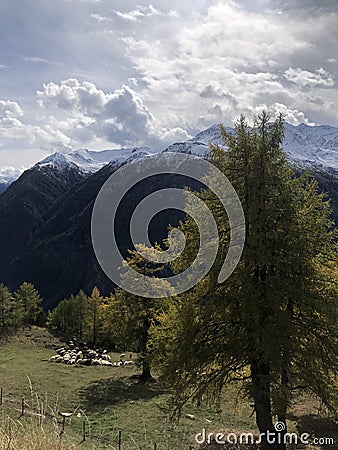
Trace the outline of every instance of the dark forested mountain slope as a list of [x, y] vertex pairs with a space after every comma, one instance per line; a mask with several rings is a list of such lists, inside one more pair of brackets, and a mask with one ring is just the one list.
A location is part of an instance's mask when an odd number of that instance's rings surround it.
[[0, 246], [1, 250], [0, 255], [0, 271], [2, 272], [8, 264], [10, 260], [21, 254], [23, 250], [35, 233], [43, 223], [43, 214], [54, 204], [56, 200], [82, 179], [83, 175], [76, 170], [72, 169], [62, 172], [48, 168], [45, 169], [34, 167], [22, 174], [20, 178], [10, 185], [0, 196]]
[[[44, 305], [46, 309], [54, 307], [60, 300], [83, 289], [89, 293], [96, 284], [103, 293], [107, 294], [115, 287], [99, 267], [94, 254], [91, 241], [90, 228], [91, 214], [95, 199], [102, 185], [117, 167], [113, 165], [107, 165], [99, 171], [84, 179], [65, 193], [59, 196], [55, 203], [42, 214], [39, 225], [32, 236], [17, 254], [15, 258], [9, 259], [1, 274], [2, 279], [9, 287], [14, 288], [23, 280], [28, 280], [34, 283], [38, 288], [45, 301]], [[185, 188], [187, 180], [175, 175], [175, 179], [163, 176], [141, 184], [129, 194], [117, 216], [118, 239], [121, 249], [126, 256], [131, 244], [128, 226], [131, 214], [142, 198], [149, 193], [167, 186]], [[153, 242], [159, 242], [166, 236], [168, 224], [176, 225], [184, 215], [175, 210], [167, 210], [154, 219], [151, 228], [151, 237]], [[192, 183], [191, 188], [199, 188], [198, 184]]]
[[[137, 159], [149, 153], [149, 149], [137, 148], [105, 153], [103, 159], [115, 154], [117, 159], [102, 167], [102, 161], [96, 166], [98, 155], [93, 155], [88, 151], [84, 154], [73, 153], [71, 160], [57, 154], [52, 155], [24, 173], [0, 195], [0, 280], [14, 290], [24, 281], [34, 282], [44, 299], [44, 305], [46, 309], [54, 307], [59, 301], [82, 288], [89, 293], [96, 284], [105, 295], [115, 287], [98, 265], [92, 247], [90, 231], [91, 212], [96, 197], [102, 185], [119, 166], [130, 159]], [[311, 168], [319, 182], [320, 189], [326, 191], [331, 198], [334, 211], [334, 219], [338, 224], [338, 176], [336, 160], [338, 136], [338, 130], [333, 127], [295, 127], [287, 126], [286, 133], [285, 150], [292, 163], [301, 171], [303, 163], [307, 169]], [[170, 186], [185, 187], [186, 181], [177, 177], [173, 179], [162, 177], [130, 192], [124, 205], [120, 212], [117, 230], [121, 250], [125, 255], [131, 243], [128, 231], [130, 215], [140, 200], [152, 191]], [[208, 151], [208, 142], [220, 142], [219, 127], [214, 126], [188, 141], [171, 146], [166, 150], [205, 155]], [[168, 210], [155, 218], [151, 225], [150, 233], [152, 240], [158, 242], [166, 236], [168, 224], [175, 225], [182, 215], [175, 210]], [[325, 164], [325, 157], [329, 162], [329, 168]], [[191, 188], [199, 188], [196, 184]]]

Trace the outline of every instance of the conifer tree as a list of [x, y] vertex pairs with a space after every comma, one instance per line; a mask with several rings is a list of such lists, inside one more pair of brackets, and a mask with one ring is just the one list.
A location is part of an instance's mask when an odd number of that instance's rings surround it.
[[[116, 289], [115, 293], [109, 297], [107, 307], [107, 325], [109, 331], [119, 346], [125, 349], [133, 349], [140, 354], [140, 361], [142, 365], [142, 373], [140, 377], [140, 381], [152, 381], [151, 368], [152, 354], [149, 344], [149, 331], [152, 326], [156, 326], [158, 315], [167, 309], [168, 300], [161, 298], [149, 298], [136, 295], [121, 289]], [[136, 246], [136, 250], [130, 252], [130, 257], [127, 262], [130, 267], [148, 277], [158, 276], [165, 267], [161, 264], [157, 265], [142, 257], [138, 250], [142, 249], [144, 255], [151, 255], [153, 250], [140, 244]], [[158, 280], [156, 288], [150, 286], [152, 297], [157, 292], [166, 292], [169, 297], [172, 291], [170, 284], [164, 279]], [[135, 284], [132, 273], [128, 272], [122, 275], [131, 287]]]
[[[243, 116], [237, 122], [234, 135], [229, 135], [222, 126], [222, 138], [230, 151], [226, 152], [217, 146], [211, 146], [211, 160], [231, 181], [241, 200], [246, 220], [246, 243], [241, 260], [231, 277], [222, 284], [216, 282], [220, 265], [224, 261], [229, 239], [229, 227], [226, 215], [211, 192], [203, 192], [201, 196], [213, 212], [219, 228], [220, 238], [220, 249], [216, 263], [206, 278], [178, 299], [161, 318], [161, 326], [153, 330], [152, 336], [154, 349], [165, 379], [173, 385], [175, 393], [175, 405], [178, 412], [189, 398], [215, 403], [220, 402], [220, 394], [225, 384], [234, 380], [243, 380], [248, 395], [253, 401], [257, 425], [261, 433], [265, 434], [262, 440], [262, 449], [285, 449], [283, 430], [279, 437], [281, 443], [270, 444], [266, 438], [267, 432], [275, 433], [272, 417], [276, 413], [279, 420], [286, 422], [286, 411], [298, 387], [305, 388], [319, 396], [332, 411], [337, 407], [336, 381], [337, 371], [337, 247], [334, 241], [335, 235], [330, 218], [330, 207], [323, 194], [318, 193], [317, 183], [308, 175], [297, 178], [287, 162], [281, 147], [283, 139], [283, 117], [271, 123], [267, 114], [263, 113], [251, 129]], [[184, 269], [191, 255], [182, 259], [172, 267], [178, 272]], [[189, 218], [181, 227], [184, 234], [191, 229], [191, 222]], [[200, 242], [195, 235], [195, 246]]]
[[88, 298], [84, 292], [81, 289], [76, 296], [72, 295], [69, 299], [65, 299], [60, 302], [53, 311], [48, 314], [47, 323], [47, 327], [55, 328], [62, 332], [67, 337], [75, 336], [81, 339], [87, 334], [87, 326], [89, 305]]
[[2, 330], [4, 330], [11, 325], [11, 313], [13, 297], [10, 291], [4, 284], [0, 284], [0, 326]]
[[35, 325], [37, 320], [42, 311], [42, 300], [38, 292], [32, 283], [24, 282], [18, 289], [14, 294], [14, 298], [17, 308], [21, 307], [22, 311], [23, 320], [23, 324], [30, 325]]
[[88, 298], [88, 303], [87, 326], [87, 332], [89, 341], [93, 343], [93, 345], [97, 345], [100, 339], [103, 332], [103, 298], [100, 294], [100, 292], [97, 287], [94, 287], [91, 294]]

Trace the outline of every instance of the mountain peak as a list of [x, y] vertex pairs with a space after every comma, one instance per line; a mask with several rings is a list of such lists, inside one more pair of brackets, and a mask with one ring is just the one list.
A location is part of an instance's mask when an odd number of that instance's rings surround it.
[[[314, 126], [303, 123], [295, 126], [285, 122], [285, 138], [282, 146], [290, 161], [297, 165], [329, 170], [338, 170], [338, 127], [327, 125]], [[110, 164], [115, 168], [128, 161], [140, 158], [156, 152], [148, 147], [135, 147], [94, 151], [82, 148], [65, 153], [56, 152], [37, 163], [34, 167], [51, 167], [60, 171], [74, 169], [83, 174], [88, 174], [96, 172], [104, 166]], [[209, 151], [209, 143], [223, 146], [219, 124], [213, 124], [187, 141], [172, 143], [163, 152], [178, 152], [192, 154], [203, 157], [207, 156]], [[226, 131], [233, 133], [233, 128], [225, 127]]]
[[68, 155], [58, 152], [56, 152], [51, 155], [48, 156], [42, 160], [40, 162], [36, 163], [34, 167], [42, 168], [47, 167], [52, 167], [61, 171], [71, 168], [77, 169], [76, 165], [71, 162], [67, 156]]

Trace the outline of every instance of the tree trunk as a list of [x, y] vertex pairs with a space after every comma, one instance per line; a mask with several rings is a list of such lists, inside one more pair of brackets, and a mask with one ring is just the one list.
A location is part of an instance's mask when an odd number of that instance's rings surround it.
[[251, 375], [253, 387], [253, 393], [254, 405], [256, 416], [256, 422], [261, 435], [261, 450], [285, 450], [286, 448], [285, 444], [278, 442], [278, 434], [276, 431], [272, 421], [271, 403], [270, 392], [270, 369], [268, 365], [258, 359], [254, 359], [251, 364]]
[[151, 382], [155, 381], [151, 374], [150, 364], [149, 363], [147, 359], [144, 359], [142, 363], [142, 372], [139, 378], [140, 381], [143, 382]]
[[151, 368], [149, 360], [148, 349], [147, 350], [148, 337], [148, 333], [150, 325], [149, 319], [145, 319], [144, 324], [144, 330], [140, 340], [140, 353], [142, 356], [142, 373], [139, 378], [140, 382], [153, 382], [156, 380], [152, 377], [151, 372]]

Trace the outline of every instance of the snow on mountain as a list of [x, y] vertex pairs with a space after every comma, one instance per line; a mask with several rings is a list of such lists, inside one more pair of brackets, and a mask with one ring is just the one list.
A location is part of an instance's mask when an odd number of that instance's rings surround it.
[[316, 169], [329, 169], [338, 170], [338, 128], [326, 125], [318, 126], [310, 126], [303, 124], [297, 126], [293, 126], [289, 124], [285, 124], [285, 139], [283, 143], [283, 148], [290, 160], [298, 165], [308, 167], [312, 167]]
[[[294, 164], [300, 167], [307, 167], [315, 169], [334, 171], [338, 171], [338, 128], [326, 125], [318, 126], [310, 126], [303, 124], [296, 126], [285, 123], [285, 138], [282, 146], [287, 155], [288, 159]], [[193, 138], [185, 142], [177, 143], [171, 145], [164, 151], [176, 151], [184, 153], [188, 153], [203, 157], [208, 154], [208, 142], [222, 146], [222, 140], [219, 125], [214, 125], [209, 128], [199, 133]], [[233, 133], [233, 128], [225, 127], [226, 131]]]
[[[298, 166], [335, 171], [338, 171], [338, 128], [326, 125], [320, 126], [310, 126], [303, 124], [296, 126], [285, 123], [285, 138], [283, 146], [289, 160]], [[126, 162], [157, 153], [147, 147], [137, 147], [98, 151], [92, 151], [85, 149], [81, 149], [67, 153], [54, 153], [36, 164], [37, 167], [53, 166], [61, 170], [71, 167], [76, 168], [84, 173], [93, 173], [109, 163], [117, 167]], [[214, 144], [222, 145], [222, 141], [219, 126], [215, 124], [199, 133], [189, 141], [175, 143], [168, 146], [163, 152], [174, 152], [187, 153], [203, 157], [208, 155], [210, 142]], [[228, 127], [226, 131], [233, 133], [233, 129]]]
[[67, 157], [67, 154], [57, 152], [45, 158], [41, 161], [37, 163], [34, 167], [40, 168], [51, 167], [59, 170], [62, 171], [69, 168], [79, 169], [80, 168], [81, 170], [81, 167], [74, 163], [71, 159]]
[[187, 142], [176, 143], [172, 144], [163, 151], [166, 152], [176, 152], [183, 153], [192, 154], [196, 156], [204, 157], [208, 155], [209, 151], [209, 149], [208, 144], [206, 144], [201, 142], [185, 141]]
[[[198, 144], [203, 144], [208, 146], [210, 142], [214, 144], [214, 145], [218, 145], [222, 146], [223, 144], [221, 137], [220, 129], [220, 125], [219, 124], [215, 124], [210, 127], [204, 130], [199, 133], [194, 137], [188, 141], [193, 143], [197, 145]], [[228, 127], [224, 127], [226, 131], [232, 134], [234, 132], [233, 128]]]
[[92, 173], [97, 171], [107, 164], [113, 161], [120, 164], [126, 161], [130, 158], [140, 157], [144, 155], [153, 153], [149, 147], [137, 147], [135, 148], [127, 148], [98, 151], [92, 151], [85, 149], [81, 149], [69, 152], [70, 153], [59, 153], [59, 152], [52, 154], [36, 164], [35, 167], [53, 167], [62, 170], [69, 168], [76, 168], [84, 173]]

